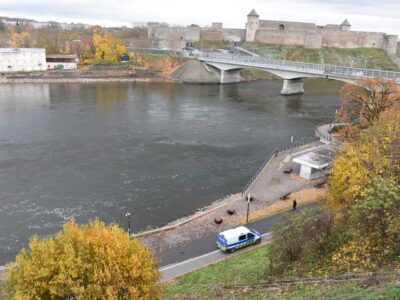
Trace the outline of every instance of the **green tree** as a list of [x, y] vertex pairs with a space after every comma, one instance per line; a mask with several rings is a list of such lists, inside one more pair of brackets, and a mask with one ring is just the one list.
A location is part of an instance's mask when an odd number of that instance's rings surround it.
[[29, 244], [29, 249], [24, 249], [17, 255], [15, 266], [9, 264], [6, 278], [3, 293], [13, 299], [156, 299], [160, 297], [161, 290], [157, 282], [161, 275], [156, 268], [157, 263], [153, 260], [151, 252], [136, 240], [131, 240], [128, 234], [114, 224], [107, 226], [98, 220], [92, 221], [87, 225], [78, 226], [73, 220], [63, 226], [63, 230], [53, 237], [40, 239], [36, 236], [32, 237]]
[[352, 222], [360, 232], [368, 234], [376, 234], [382, 238], [386, 238], [391, 235], [397, 236], [398, 238], [400, 227], [400, 220], [399, 216], [400, 206], [400, 185], [393, 180], [385, 178], [374, 178], [372, 185], [365, 189], [365, 196], [361, 199], [357, 199], [351, 208], [350, 213]]

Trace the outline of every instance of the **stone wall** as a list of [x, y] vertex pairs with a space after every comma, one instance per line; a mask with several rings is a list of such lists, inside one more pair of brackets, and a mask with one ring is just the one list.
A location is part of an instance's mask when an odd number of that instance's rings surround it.
[[390, 55], [396, 55], [397, 49], [397, 42], [398, 36], [396, 35], [384, 35], [384, 44], [383, 48], [389, 56]]
[[223, 40], [225, 37], [230, 36], [237, 36], [241, 38], [241, 41], [245, 41], [246, 37], [246, 30], [242, 29], [217, 28], [212, 27], [210, 28], [201, 28], [200, 33], [200, 39], [203, 40]]
[[322, 46], [328, 47], [349, 48], [367, 47], [370, 48], [384, 48], [384, 33], [361, 32], [351, 31], [337, 31], [323, 30], [322, 33]]
[[299, 45], [304, 46], [308, 48], [321, 48], [321, 44], [322, 38], [320, 34], [315, 34], [304, 31], [297, 31], [285, 30], [281, 31], [271, 30], [257, 30], [255, 41], [261, 42], [269, 44], [290, 45]]
[[317, 26], [313, 23], [294, 22], [284, 21], [276, 21], [264, 20], [260, 20], [259, 23], [258, 29], [261, 30], [277, 30], [304, 31], [312, 33], [316, 33], [317, 31]]

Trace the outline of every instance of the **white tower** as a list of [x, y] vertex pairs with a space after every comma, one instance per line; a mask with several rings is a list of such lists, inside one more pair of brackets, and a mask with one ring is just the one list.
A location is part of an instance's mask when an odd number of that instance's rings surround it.
[[255, 41], [256, 31], [258, 30], [259, 22], [259, 16], [255, 10], [254, 9], [247, 15], [246, 32], [246, 41], [250, 42]]

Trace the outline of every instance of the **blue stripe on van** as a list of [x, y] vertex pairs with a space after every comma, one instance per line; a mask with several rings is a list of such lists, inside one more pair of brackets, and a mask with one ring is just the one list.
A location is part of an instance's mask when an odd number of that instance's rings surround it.
[[226, 247], [230, 247], [245, 243], [247, 242], [254, 241], [254, 238], [249, 238], [251, 239], [247, 239], [236, 243], [226, 245], [228, 246]]

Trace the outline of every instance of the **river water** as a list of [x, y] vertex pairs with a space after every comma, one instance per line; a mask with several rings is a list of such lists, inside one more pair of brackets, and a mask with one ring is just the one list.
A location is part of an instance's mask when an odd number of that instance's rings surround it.
[[127, 228], [126, 211], [132, 213], [132, 231], [161, 225], [188, 214], [227, 194], [239, 192], [260, 164], [275, 147], [288, 144], [292, 135], [295, 140], [312, 136], [316, 125], [331, 121], [339, 103], [338, 92], [342, 84], [334, 81], [310, 80], [305, 83], [306, 95], [286, 97], [279, 96], [282, 82], [270, 80], [226, 85], [206, 85], [161, 83], [31, 84], [0, 84], [0, 264], [14, 259], [16, 253], [27, 244], [31, 235], [48, 236], [61, 229], [62, 224], [73, 217], [80, 223], [96, 218], [108, 222], [115, 222]]

